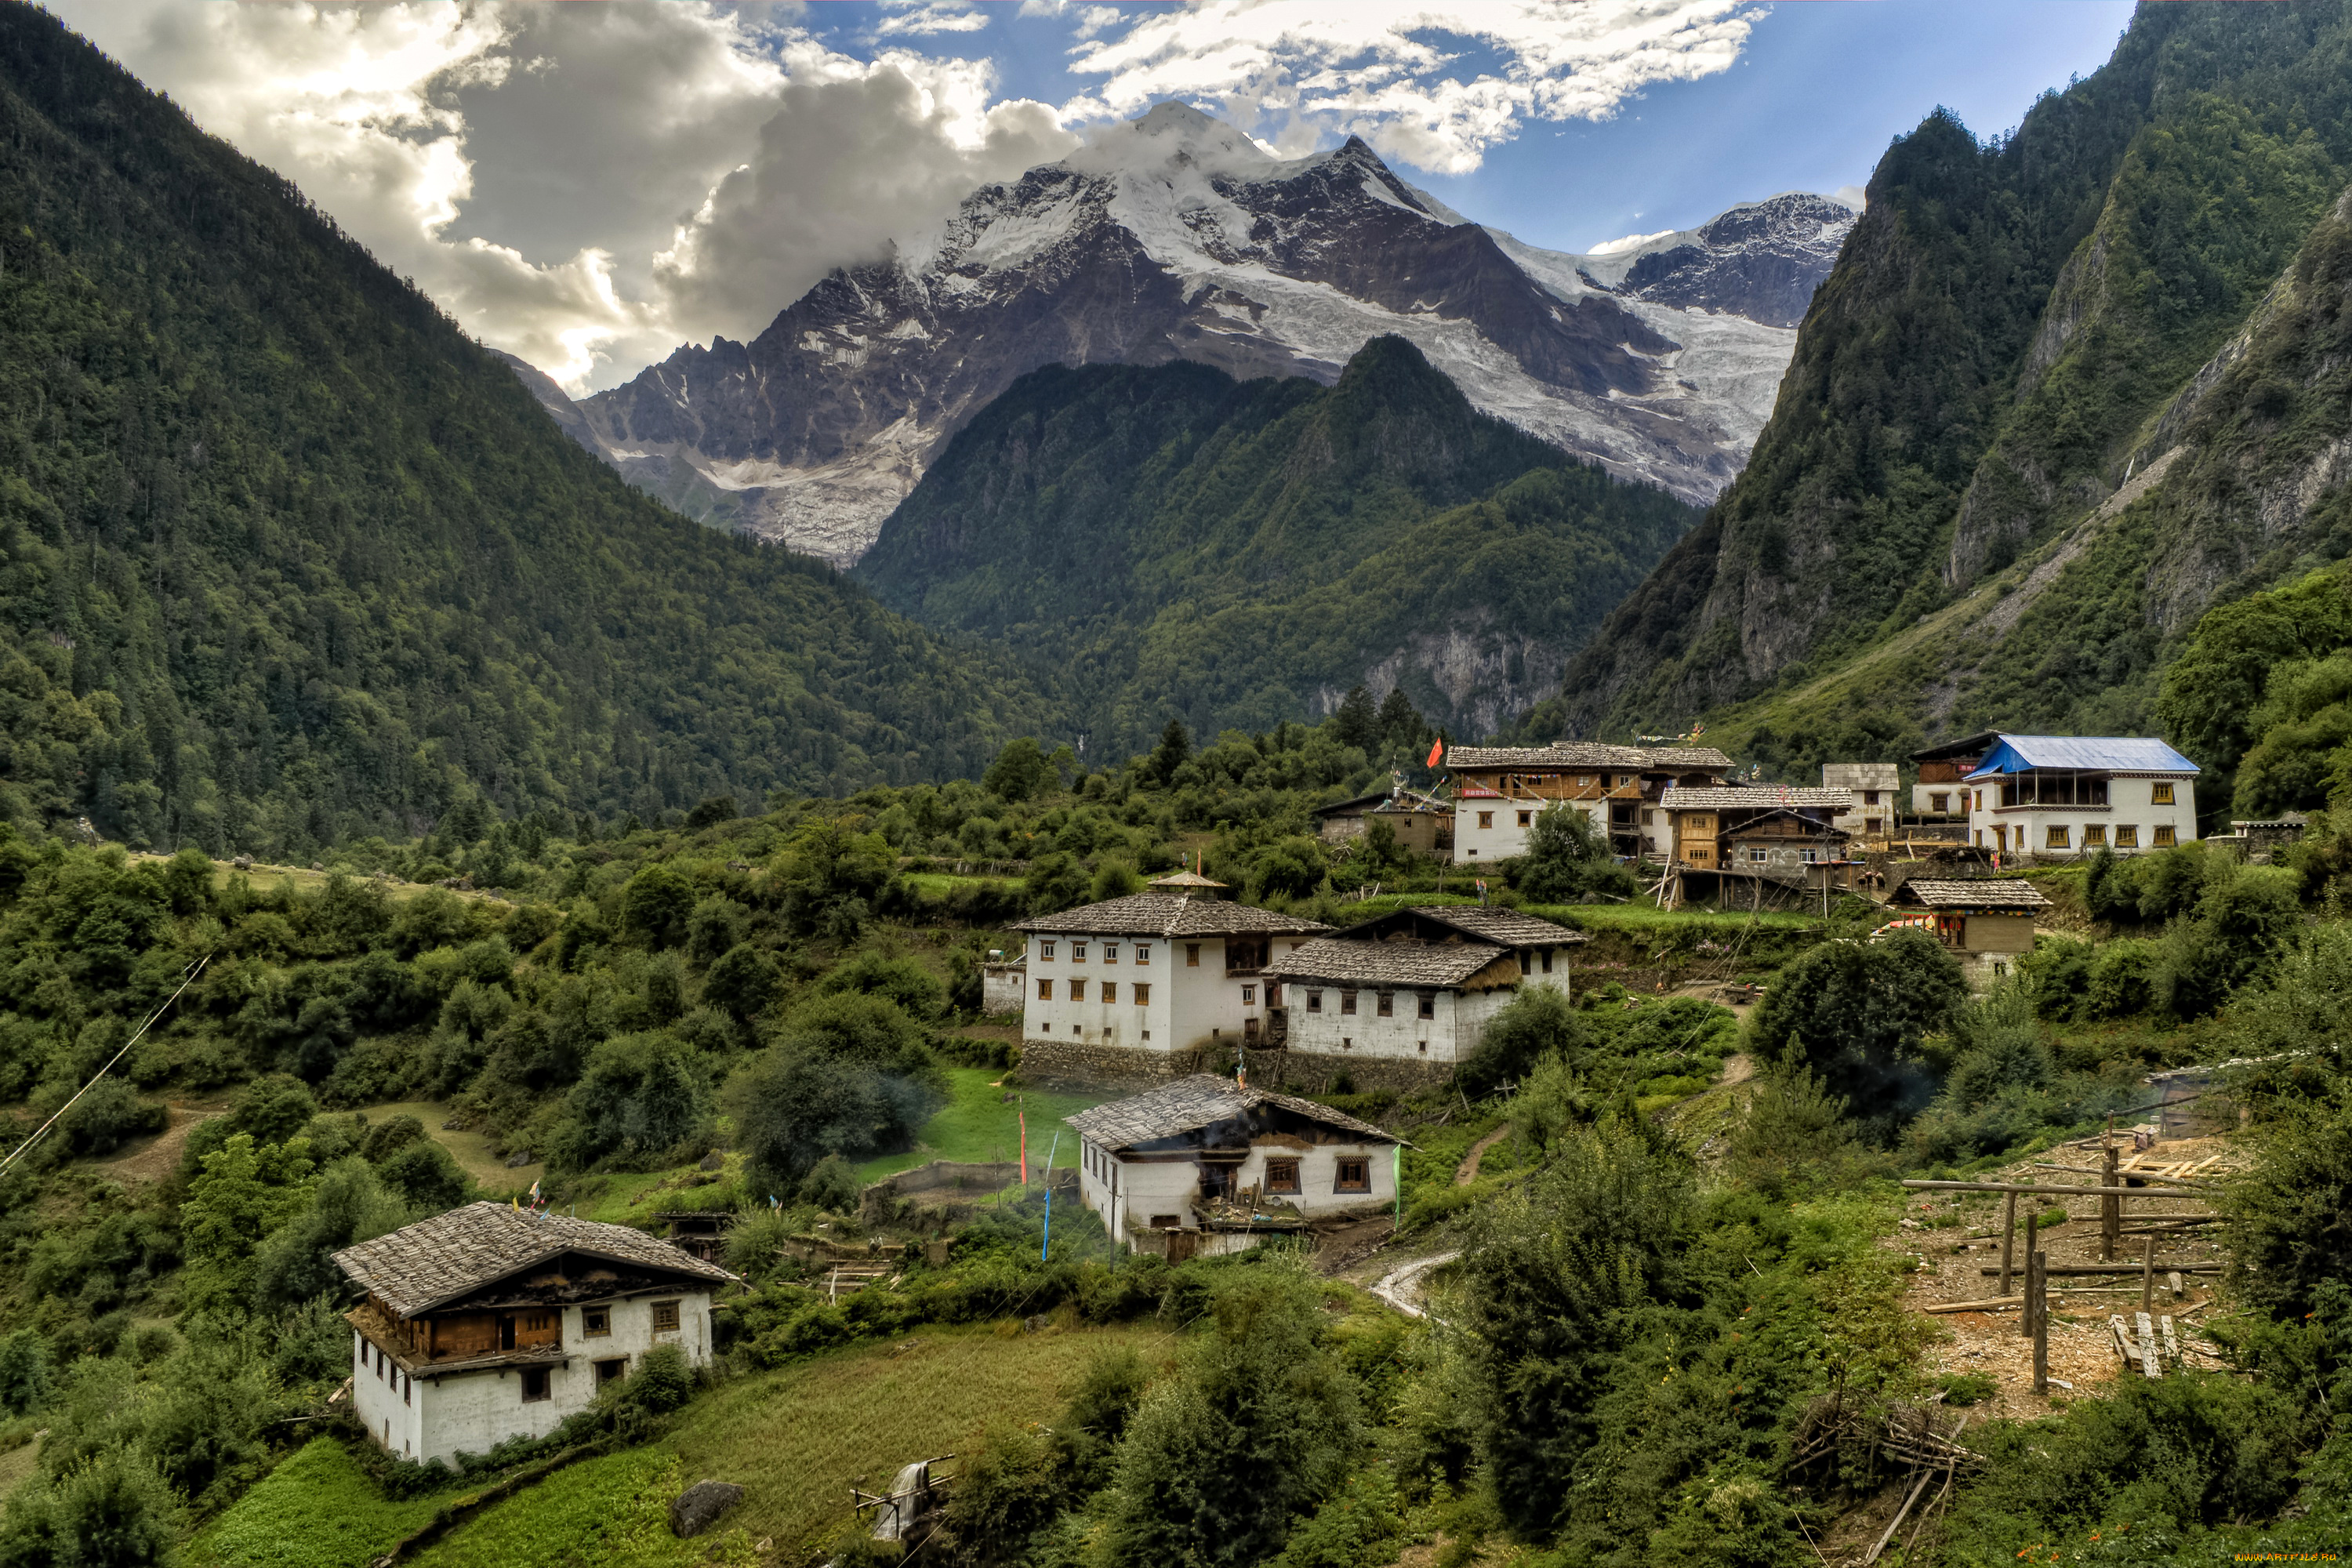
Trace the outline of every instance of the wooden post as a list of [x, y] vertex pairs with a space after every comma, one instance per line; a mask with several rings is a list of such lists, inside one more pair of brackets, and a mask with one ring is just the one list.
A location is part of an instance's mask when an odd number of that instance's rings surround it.
[[[2108, 1193], [2101, 1197], [2102, 1243], [2102, 1258], [2113, 1261], [2120, 1226], [2120, 1197]], [[2105, 1178], [2102, 1185], [2111, 1189], [2117, 1186], [2118, 1152], [2110, 1141], [2104, 1152]]]
[[2163, 1366], [2157, 1345], [2154, 1327], [2150, 1315], [2143, 1311], [2136, 1314], [2138, 1341], [2141, 1352], [2142, 1369], [2146, 1376], [2151, 1379], [2160, 1378], [2163, 1374]]
[[2030, 1310], [2032, 1319], [2032, 1348], [2033, 1394], [2038, 1396], [2047, 1396], [2048, 1387], [2046, 1254], [2036, 1250], [2032, 1255], [2030, 1268]]
[[2011, 1292], [2015, 1237], [2017, 1194], [2012, 1191], [2006, 1194], [2003, 1208], [2003, 1226], [2000, 1289], [2000, 1295], [2006, 1296]]
[[2153, 1265], [2157, 1246], [2157, 1239], [2153, 1235], [2146, 1237], [2146, 1249], [2142, 1276], [2141, 1311], [2148, 1311], [2152, 1307], [2153, 1274]]
[[2028, 1213], [2024, 1224], [2025, 1265], [2024, 1304], [2021, 1313], [2021, 1334], [2030, 1338], [2033, 1335], [2034, 1259], [2037, 1255], [2036, 1248], [2038, 1213]]

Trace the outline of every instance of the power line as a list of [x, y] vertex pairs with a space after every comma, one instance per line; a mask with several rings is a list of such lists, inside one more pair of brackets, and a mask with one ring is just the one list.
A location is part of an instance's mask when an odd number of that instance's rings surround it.
[[184, 978], [180, 986], [141, 1026], [126, 1044], [64, 1105], [0, 1163], [0, 1172], [4, 1172], [28, 1150], [68, 1111], [85, 1095], [118, 1064], [200, 974], [213, 954], [209, 953], [183, 971]]

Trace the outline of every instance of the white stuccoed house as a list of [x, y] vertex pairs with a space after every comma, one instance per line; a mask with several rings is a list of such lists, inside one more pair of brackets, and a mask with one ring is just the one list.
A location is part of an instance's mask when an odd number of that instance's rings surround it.
[[1490, 1019], [1518, 994], [1522, 985], [1548, 984], [1568, 992], [1571, 952], [1589, 940], [1584, 934], [1516, 910], [1482, 906], [1404, 909], [1307, 943], [1276, 962], [1269, 975], [1280, 1009], [1279, 1037], [1297, 1071], [1308, 1058], [1327, 1067], [1403, 1062], [1432, 1069], [1450, 1068], [1475, 1051]]
[[665, 1241], [623, 1226], [479, 1201], [337, 1252], [334, 1260], [367, 1299], [347, 1315], [354, 1331], [353, 1392], [356, 1413], [372, 1436], [395, 1457], [430, 1462], [488, 1450], [507, 1438], [545, 1436], [657, 1345], [676, 1344], [692, 1364], [707, 1364], [712, 1353], [711, 1295], [736, 1277]]
[[2160, 740], [2148, 737], [2055, 737], [1996, 733], [1963, 783], [1971, 845], [1997, 854], [2039, 859], [2076, 858], [2105, 848], [2123, 854], [2171, 847], [2198, 838], [2195, 790], [2200, 767]]
[[1245, 1249], [1270, 1235], [1298, 1234], [1318, 1219], [1376, 1212], [1395, 1203], [1398, 1138], [1363, 1121], [1312, 1101], [1248, 1087], [1234, 1079], [1197, 1073], [1133, 1097], [1092, 1108], [1066, 1119], [1080, 1138], [1080, 1194], [1115, 1239], [1132, 1249], [1158, 1251], [1175, 1258]]

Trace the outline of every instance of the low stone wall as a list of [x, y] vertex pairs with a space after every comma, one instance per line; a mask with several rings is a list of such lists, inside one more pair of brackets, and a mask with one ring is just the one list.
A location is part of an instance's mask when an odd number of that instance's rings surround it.
[[[889, 1176], [870, 1184], [867, 1190], [895, 1196], [919, 1199], [944, 1192], [959, 1192], [980, 1195], [994, 1193], [1021, 1180], [1022, 1167], [1016, 1161], [971, 1163], [934, 1161], [924, 1165]], [[1074, 1186], [1078, 1177], [1075, 1167], [1055, 1169], [1052, 1176], [1057, 1187]], [[1033, 1162], [1032, 1173], [1041, 1173], [1037, 1164]], [[1045, 1151], [1039, 1151], [1037, 1158], [1041, 1161]]]
[[[1034, 1039], [1023, 1042], [1021, 1073], [1029, 1081], [1096, 1087], [1146, 1088], [1202, 1071], [1229, 1075], [1235, 1062], [1231, 1042], [1166, 1053], [1081, 1044], [1056, 1039]], [[1449, 1078], [1452, 1066], [1408, 1059], [1311, 1053], [1258, 1047], [1248, 1049], [1249, 1079], [1256, 1087], [1328, 1094], [1343, 1073], [1359, 1092], [1385, 1088], [1406, 1093]]]

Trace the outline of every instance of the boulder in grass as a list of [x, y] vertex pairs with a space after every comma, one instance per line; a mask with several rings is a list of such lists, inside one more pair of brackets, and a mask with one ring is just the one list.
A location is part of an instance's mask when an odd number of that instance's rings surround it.
[[710, 1527], [746, 1495], [743, 1486], [705, 1479], [684, 1490], [670, 1505], [670, 1522], [674, 1534], [680, 1539], [694, 1537]]

